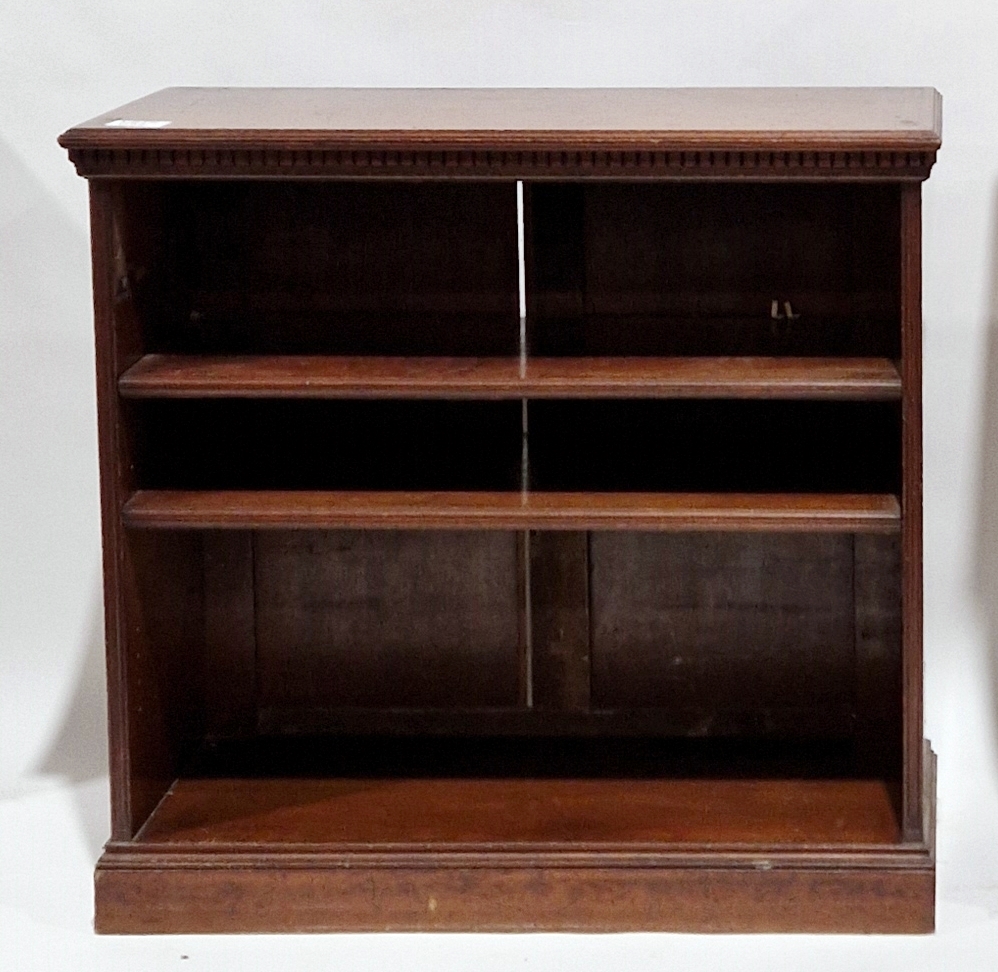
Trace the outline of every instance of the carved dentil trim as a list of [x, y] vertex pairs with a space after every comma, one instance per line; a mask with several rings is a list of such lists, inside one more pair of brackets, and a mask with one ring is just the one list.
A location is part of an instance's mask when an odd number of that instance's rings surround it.
[[88, 177], [271, 177], [275, 176], [388, 177], [544, 178], [548, 177], [759, 178], [925, 179], [935, 160], [935, 151], [807, 151], [705, 150], [657, 151], [455, 150], [451, 151], [367, 149], [350, 150], [302, 149], [209, 148], [101, 149], [71, 149], [69, 154], [80, 175]]

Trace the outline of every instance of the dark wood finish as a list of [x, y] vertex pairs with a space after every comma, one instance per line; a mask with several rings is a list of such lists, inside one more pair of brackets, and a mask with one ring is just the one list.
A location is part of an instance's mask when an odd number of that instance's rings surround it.
[[116, 394], [117, 375], [140, 357], [139, 314], [135, 292], [122, 286], [122, 239], [128, 227], [119, 196], [111, 186], [92, 185], [90, 194], [92, 237], [101, 492], [105, 585], [105, 622], [109, 686], [108, 725], [110, 746], [112, 838], [130, 839], [159, 802], [176, 775], [188, 741], [200, 733], [198, 700], [203, 672], [199, 652], [203, 628], [203, 605], [200, 586], [201, 543], [194, 535], [141, 536], [123, 531], [119, 513], [128, 495], [134, 488], [134, 432], [128, 412]]
[[588, 534], [583, 532], [534, 532], [530, 541], [532, 619], [533, 703], [537, 708], [564, 711], [587, 711], [590, 707], [590, 658], [589, 579]]
[[853, 694], [853, 557], [851, 536], [841, 535], [594, 533], [592, 537], [593, 701], [601, 707], [690, 707], [700, 709], [703, 720], [698, 732], [710, 736], [719, 724], [731, 728], [733, 711], [750, 720], [740, 732], [765, 732], [772, 718], [793, 733], [781, 708], [810, 709], [806, 723], [836, 729]]
[[128, 572], [121, 579], [122, 612], [130, 622], [125, 636], [129, 651], [124, 663], [128, 706], [126, 717], [127, 798], [122, 794], [121, 814], [127, 814], [119, 824], [128, 836], [133, 835], [163, 797], [191, 747], [205, 731], [203, 694], [204, 668], [202, 649], [204, 621], [201, 575], [202, 550], [199, 537], [190, 533], [130, 534], [122, 541], [123, 563]]
[[97, 931], [105, 933], [223, 933], [363, 931], [562, 932], [689, 931], [739, 933], [781, 932], [924, 933], [933, 931], [934, 875], [931, 865], [897, 868], [830, 859], [817, 864], [776, 868], [768, 858], [735, 866], [699, 859], [654, 868], [633, 860], [616, 867], [578, 867], [536, 857], [530, 866], [510, 867], [500, 860], [481, 867], [430, 868], [399, 863], [389, 869], [372, 865], [259, 867], [242, 864], [221, 866], [194, 854], [186, 867], [157, 869], [100, 866], [97, 875]]
[[[940, 97], [932, 89], [659, 91], [430, 91], [170, 89], [72, 129], [60, 140], [91, 187], [113, 836], [96, 870], [98, 931], [457, 930], [931, 931], [934, 902], [934, 758], [921, 739], [921, 189], [940, 144]], [[517, 179], [523, 179], [523, 255], [517, 253]]]
[[205, 702], [208, 732], [212, 734], [248, 731], [256, 725], [258, 708], [257, 665], [258, 661], [254, 572], [254, 538], [251, 532], [207, 531], [203, 534], [204, 564], [204, 620]]
[[116, 183], [120, 232], [118, 291], [134, 292], [141, 338], [147, 352], [212, 355], [517, 355], [519, 342], [516, 194], [513, 184], [413, 183], [399, 184], [279, 180], [261, 183], [146, 180]]
[[[798, 931], [873, 933], [925, 933], [934, 929], [934, 846], [922, 842], [788, 847], [755, 843], [724, 847], [712, 841], [706, 845], [615, 845], [592, 848], [497, 850], [492, 846], [464, 851], [403, 850], [389, 857], [364, 851], [340, 853], [326, 845], [232, 845], [111, 842], [99, 862], [96, 876], [97, 930], [108, 933], [376, 930], [512, 931], [516, 930], [603, 931], [654, 930], [732, 932]], [[928, 754], [924, 786], [924, 833], [934, 835], [935, 760]]]
[[[528, 294], [530, 350], [537, 355], [675, 355], [868, 356], [899, 358], [897, 270], [900, 242], [897, 188], [848, 185], [716, 185], [667, 183], [579, 182], [530, 185], [532, 233]], [[760, 245], [761, 227], [766, 227], [766, 244]]]
[[122, 615], [121, 593], [124, 572], [120, 554], [124, 547], [124, 533], [117, 513], [133, 485], [124, 475], [127, 471], [127, 445], [120, 427], [118, 400], [115, 387], [118, 368], [115, 358], [114, 297], [114, 220], [111, 208], [112, 192], [107, 185], [91, 184], [89, 188], [96, 364], [96, 388], [98, 407], [98, 444], [99, 448], [105, 642], [108, 689], [108, 716], [111, 829], [112, 838], [127, 839], [135, 833], [134, 817], [146, 814], [132, 812], [129, 746], [128, 737], [127, 642], [119, 634], [119, 619]]
[[131, 528], [269, 528], [484, 529], [590, 530], [607, 529], [682, 530], [742, 530], [828, 532], [898, 531], [900, 512], [897, 499], [890, 495], [810, 494], [563, 493], [457, 492], [162, 491], [145, 490], [134, 493], [123, 508], [123, 521]]
[[374, 846], [395, 845], [400, 851], [457, 850], [493, 843], [504, 844], [510, 852], [538, 849], [584, 852], [594, 845], [648, 849], [659, 845], [752, 844], [789, 849], [809, 845], [892, 845], [899, 839], [897, 822], [887, 788], [877, 780], [719, 780], [343, 779], [225, 779], [180, 779], [138, 835], [137, 844], [181, 844], [195, 851], [202, 845], [306, 845], [357, 851]]
[[260, 532], [256, 536], [256, 618], [261, 707], [296, 711], [304, 705], [452, 707], [514, 705], [518, 698], [520, 625], [516, 583], [517, 550], [515, 536], [509, 532], [335, 531]]
[[862, 762], [870, 770], [886, 778], [900, 779], [901, 753], [902, 698], [901, 633], [901, 537], [873, 537], [853, 535], [853, 591], [854, 619], [856, 739]]
[[411, 358], [287, 356], [219, 356], [147, 355], [122, 375], [118, 387], [125, 398], [291, 397], [296, 398], [588, 398], [661, 397], [666, 398], [899, 399], [902, 381], [894, 363], [887, 358], [650, 358], [646, 357], [542, 358]]
[[[632, 150], [495, 149], [468, 151], [456, 148], [438, 150], [271, 148], [198, 149], [178, 147], [82, 148], [69, 147], [69, 155], [80, 175], [93, 179], [164, 179], [297, 178], [460, 180], [487, 181], [579, 179], [684, 180], [758, 182], [798, 180], [830, 182], [877, 182], [920, 181], [928, 177], [937, 157], [935, 150], [882, 150], [814, 151], [795, 148], [802, 138], [788, 147], [761, 151], [737, 149], [648, 151]], [[490, 144], [503, 144], [500, 135]]]
[[[98, 932], [328, 931], [359, 928], [374, 931], [435, 930], [692, 931], [931, 932], [935, 896], [934, 849], [931, 843], [812, 845], [802, 849], [756, 844], [728, 847], [716, 844], [594, 847], [587, 851], [541, 848], [517, 851], [484, 848], [476, 851], [389, 850], [340, 853], [327, 846], [292, 844], [239, 846], [110, 842], [98, 865], [96, 884]], [[929, 752], [926, 760], [924, 833], [934, 834], [935, 761]]]
[[516, 533], [516, 554], [517, 564], [515, 573], [516, 585], [516, 596], [518, 607], [519, 636], [517, 645], [518, 659], [517, 705], [526, 709], [532, 702], [533, 661], [532, 656], [532, 622], [529, 587], [530, 583], [530, 538], [528, 530]]
[[[590, 702], [585, 709], [547, 708], [542, 705], [566, 704], [572, 696], [551, 673], [547, 697], [534, 690], [532, 708], [521, 698], [518, 707], [478, 708], [394, 708], [389, 706], [361, 707], [298, 706], [260, 709], [256, 727], [267, 734], [355, 734], [367, 732], [390, 736], [473, 736], [482, 738], [535, 736], [577, 739], [672, 737], [680, 738], [739, 737], [750, 731], [758, 739], [786, 738], [851, 740], [857, 733], [857, 703], [851, 698], [836, 705], [825, 704], [822, 708], [784, 703], [761, 714], [748, 697], [743, 704], [723, 709], [711, 702], [699, 706], [682, 701], [669, 707], [642, 708], [630, 702], [619, 709], [597, 707]], [[576, 701], [588, 687], [590, 661], [583, 656], [580, 644], [569, 684], [576, 688]], [[863, 771], [873, 764], [871, 757], [865, 756]], [[536, 659], [533, 670], [548, 660]], [[532, 671], [536, 687], [539, 672]]]

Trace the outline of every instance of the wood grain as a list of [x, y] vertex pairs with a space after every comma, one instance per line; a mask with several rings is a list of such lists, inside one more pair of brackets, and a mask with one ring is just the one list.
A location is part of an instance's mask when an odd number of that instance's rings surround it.
[[[630, 179], [841, 180], [891, 181], [928, 178], [941, 138], [941, 98], [933, 89], [421, 89], [174, 89], [167, 89], [72, 128], [59, 138], [81, 175], [92, 177], [216, 178], [322, 176], [373, 178], [476, 179], [622, 177]], [[141, 127], [141, 122], [167, 123], [156, 127]]]
[[484, 358], [273, 356], [199, 356], [147, 354], [120, 377], [118, 390], [127, 398], [289, 397], [455, 398], [692, 397], [846, 399], [899, 399], [901, 378], [894, 363], [887, 358], [665, 358], [643, 357], [544, 358]]
[[810, 866], [776, 867], [769, 856], [733, 868], [724, 860], [695, 869], [648, 867], [634, 861], [626, 866], [564, 867], [540, 857], [529, 867], [394, 867], [297, 865], [284, 870], [228, 864], [220, 866], [194, 855], [190, 866], [150, 869], [100, 866], [97, 875], [97, 931], [103, 933], [223, 933], [367, 931], [560, 932], [748, 932], [929, 933], [934, 928], [934, 876], [928, 857], [920, 868], [892, 868], [871, 863], [861, 869], [836, 866], [834, 859]]
[[106, 658], [109, 682], [108, 728], [110, 747], [112, 836], [123, 840], [132, 837], [169, 787], [190, 740], [202, 732], [200, 698], [204, 678], [200, 648], [203, 640], [202, 551], [200, 538], [184, 532], [144, 538], [121, 529], [120, 508], [135, 485], [135, 433], [131, 414], [117, 395], [116, 376], [137, 360], [141, 343], [141, 302], [135, 289], [120, 286], [126, 276], [123, 245], [136, 214], [127, 215], [120, 192], [114, 186], [94, 185], [90, 193], [102, 524]]
[[518, 699], [520, 630], [516, 535], [507, 532], [381, 531], [262, 531], [255, 536], [256, 616], [260, 706], [283, 712], [286, 730], [299, 710], [311, 706], [434, 706], [456, 709], [472, 706], [514, 705]]
[[589, 710], [591, 698], [590, 594], [589, 535], [584, 532], [563, 532], [546, 531], [532, 533], [530, 542], [531, 568], [533, 703], [538, 709], [583, 712]]
[[[921, 196], [941, 139], [939, 94], [927, 89], [505, 90], [169, 89], [69, 130], [60, 140], [91, 189], [113, 836], [96, 870], [97, 930], [110, 932], [388, 930], [928, 931], [934, 920], [934, 758], [922, 738]], [[516, 180], [524, 180], [525, 341], [517, 307]]]
[[[734, 731], [743, 734], [772, 731], [771, 720], [791, 735], [824, 723], [827, 732], [841, 731], [841, 710], [851, 707], [853, 695], [853, 628], [852, 537], [842, 534], [686, 534], [601, 532], [592, 536], [592, 606], [593, 700], [600, 707], [689, 707], [701, 710], [700, 734], [710, 735], [730, 728], [737, 712], [747, 721]], [[795, 731], [784, 708], [812, 710], [803, 726]]]
[[258, 710], [256, 611], [254, 574], [254, 537], [251, 531], [207, 531], [202, 534], [203, 551], [205, 704], [207, 731], [211, 734], [251, 730], [256, 725]]
[[[63, 147], [143, 147], [167, 144], [213, 145], [292, 144], [307, 146], [423, 145], [449, 146], [539, 147], [545, 144], [590, 148], [665, 145], [676, 148], [788, 147], [834, 149], [861, 147], [912, 149], [938, 147], [940, 139], [940, 97], [932, 88], [525, 89], [380, 89], [168, 88], [78, 125], [60, 137]], [[168, 121], [159, 129], [107, 126], [116, 120]]]
[[[933, 931], [935, 890], [933, 842], [810, 845], [796, 849], [755, 843], [736, 845], [601, 845], [585, 850], [544, 847], [516, 852], [489, 845], [463, 852], [419, 850], [337, 852], [328, 846], [202, 843], [110, 843], [99, 862], [96, 876], [97, 930], [103, 933], [409, 930], [492, 931], [608, 931], [925, 933]], [[923, 832], [934, 835], [934, 759], [927, 749]]]
[[108, 686], [108, 717], [111, 830], [112, 837], [126, 839], [135, 833], [135, 816], [147, 814], [150, 808], [140, 807], [134, 814], [130, 780], [128, 674], [127, 650], [119, 625], [124, 622], [126, 607], [121, 598], [122, 575], [128, 571], [120, 556], [124, 546], [124, 532], [118, 513], [135, 483], [126, 475], [128, 468], [126, 448], [128, 443], [122, 431], [115, 384], [119, 368], [114, 347], [114, 225], [113, 198], [110, 186], [95, 184], [89, 187], [93, 306], [95, 330], [96, 388], [98, 409], [98, 447], [99, 451], [105, 651]]
[[754, 494], [539, 493], [443, 492], [171, 491], [141, 490], [132, 495], [122, 510], [125, 525], [134, 528], [176, 529], [181, 528], [253, 528], [484, 529], [593, 530], [604, 529], [847, 532], [893, 532], [899, 529], [900, 510], [896, 498], [890, 495]]
[[866, 770], [887, 779], [899, 780], [902, 771], [901, 606], [900, 536], [854, 535], [853, 540], [853, 604], [855, 615], [854, 645], [855, 655], [855, 737], [860, 763]]
[[477, 845], [500, 845], [511, 851], [542, 847], [582, 852], [589, 845], [656, 845], [691, 844], [782, 846], [892, 844], [899, 840], [898, 825], [886, 787], [877, 780], [640, 780], [420, 779], [212, 779], [180, 779], [137, 837], [140, 844], [183, 844], [196, 851], [201, 844], [314, 845], [356, 850], [389, 847], [394, 851], [468, 848]]

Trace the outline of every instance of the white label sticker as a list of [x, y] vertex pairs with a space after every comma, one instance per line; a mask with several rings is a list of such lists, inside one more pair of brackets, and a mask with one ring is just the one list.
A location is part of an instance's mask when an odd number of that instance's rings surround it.
[[167, 126], [171, 123], [166, 120], [143, 120], [115, 119], [105, 123], [105, 127], [133, 129], [159, 129]]

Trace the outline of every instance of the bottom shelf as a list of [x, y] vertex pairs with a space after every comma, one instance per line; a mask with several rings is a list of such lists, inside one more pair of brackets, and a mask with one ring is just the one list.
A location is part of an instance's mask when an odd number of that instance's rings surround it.
[[368, 930], [589, 930], [926, 932], [933, 928], [934, 896], [933, 832], [934, 758], [926, 758], [925, 843], [901, 842], [892, 787], [877, 779], [740, 776], [736, 778], [625, 778], [606, 775], [544, 777], [451, 775], [320, 777], [313, 776], [207, 775], [178, 779], [134, 841], [109, 843], [97, 872], [97, 930], [103, 932], [234, 932]]
[[648, 847], [678, 844], [806, 846], [898, 843], [899, 785], [863, 771], [849, 739], [591, 737], [335, 734], [283, 735], [211, 740], [202, 746], [138, 833], [139, 844], [313, 845], [346, 851], [379, 847], [450, 850], [553, 848], [576, 851], [592, 846]]
[[899, 834], [889, 786], [879, 780], [828, 780], [410, 779], [223, 778], [178, 780], [139, 836], [139, 843], [199, 845], [310, 844], [343, 851], [375, 848], [465, 850], [500, 845], [510, 851], [553, 847], [577, 851], [592, 846], [697, 844], [794, 846], [898, 843]]

